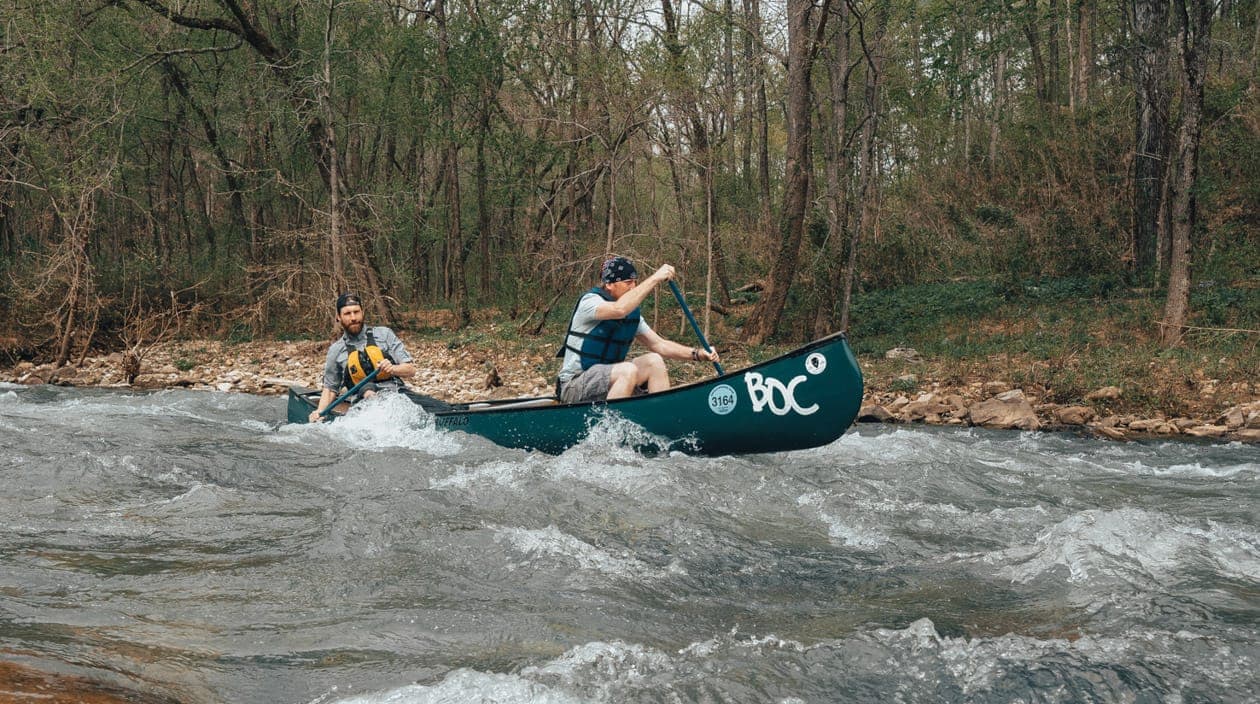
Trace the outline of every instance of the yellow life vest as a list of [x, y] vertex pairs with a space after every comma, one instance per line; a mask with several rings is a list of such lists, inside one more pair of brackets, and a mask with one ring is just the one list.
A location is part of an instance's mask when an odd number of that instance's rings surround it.
[[[370, 328], [367, 332], [367, 343], [363, 350], [350, 349], [346, 363], [346, 370], [351, 386], [361, 381], [377, 367], [380, 363], [389, 357], [376, 345]], [[381, 372], [376, 376], [376, 380], [385, 380], [391, 378], [391, 374]]]

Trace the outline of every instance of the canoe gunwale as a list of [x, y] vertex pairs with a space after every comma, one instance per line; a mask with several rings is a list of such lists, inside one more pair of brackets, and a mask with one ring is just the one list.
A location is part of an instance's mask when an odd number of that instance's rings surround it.
[[[405, 388], [407, 398], [427, 410], [437, 428], [477, 434], [505, 447], [536, 449], [555, 455], [583, 439], [601, 417], [622, 417], [660, 441], [630, 441], [648, 448], [682, 448], [688, 454], [716, 455], [784, 451], [816, 447], [839, 438], [852, 424], [860, 407], [863, 384], [862, 373], [843, 332], [825, 336], [775, 357], [719, 376], [707, 377], [660, 392], [621, 399], [561, 404], [552, 396], [495, 399], [452, 405]], [[291, 386], [288, 416], [291, 423], [304, 423], [318, 401], [318, 391]]]
[[[653, 399], [667, 398], [672, 394], [679, 394], [698, 387], [718, 384], [757, 369], [770, 366], [790, 358], [807, 354], [812, 350], [832, 344], [837, 339], [847, 339], [847, 333], [838, 332], [810, 342], [805, 345], [778, 356], [718, 376], [708, 377], [684, 384], [672, 386], [668, 389], [649, 395]], [[435, 416], [469, 413], [485, 414], [510, 411], [532, 410], [524, 407], [504, 408], [504, 404], [556, 398], [552, 396], [543, 397], [523, 397], [510, 399], [479, 401], [469, 403], [491, 403], [489, 407], [476, 409], [468, 408], [437, 412]], [[648, 396], [633, 396], [627, 398], [608, 400], [600, 400], [571, 403], [557, 402], [551, 405], [538, 406], [541, 409], [568, 408], [568, 409], [600, 405], [612, 409], [639, 401], [645, 400]]]
[[[474, 413], [479, 415], [507, 412], [563, 408], [569, 409], [592, 406], [598, 404], [613, 409], [626, 404], [633, 404], [647, 397], [641, 396], [610, 400], [600, 400], [571, 403], [560, 402], [553, 396], [519, 397], [505, 399], [486, 399], [466, 403], [452, 404], [453, 409], [434, 412], [435, 417]], [[717, 376], [704, 378], [684, 384], [672, 386], [666, 390], [651, 394], [652, 399], [663, 398], [705, 385], [717, 384], [756, 370], [831, 344], [838, 339], [847, 339], [847, 334], [842, 331], [815, 340], [781, 355]], [[306, 387], [290, 386], [290, 393], [308, 404], [313, 411], [317, 403], [307, 397], [320, 391]], [[551, 404], [532, 406], [520, 406], [516, 404], [546, 400], [556, 401]], [[472, 408], [477, 404], [489, 404], [483, 408]], [[337, 418], [345, 414], [333, 413]]]

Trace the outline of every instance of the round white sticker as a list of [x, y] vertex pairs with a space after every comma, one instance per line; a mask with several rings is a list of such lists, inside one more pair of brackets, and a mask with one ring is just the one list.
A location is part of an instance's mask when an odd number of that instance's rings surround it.
[[737, 405], [737, 395], [734, 389], [730, 386], [726, 384], [722, 384], [713, 388], [708, 396], [709, 410], [714, 413], [720, 415], [725, 415], [731, 413]]
[[826, 357], [821, 353], [815, 352], [808, 356], [805, 363], [806, 369], [809, 373], [816, 375], [821, 373], [826, 369], [827, 363]]

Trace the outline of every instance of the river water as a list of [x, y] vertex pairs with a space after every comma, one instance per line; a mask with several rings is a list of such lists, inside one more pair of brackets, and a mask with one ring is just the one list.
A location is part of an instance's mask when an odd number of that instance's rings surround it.
[[728, 458], [643, 457], [621, 446], [636, 430], [612, 425], [559, 457], [502, 449], [476, 437], [436, 430], [423, 412], [403, 400], [376, 399], [340, 422], [319, 426], [281, 426], [283, 399], [181, 391], [137, 395], [103, 390], [0, 386], [0, 658], [198, 703], [617, 702], [1244, 702], [1260, 693], [1260, 447], [1235, 444], [1119, 443], [1063, 435], [920, 427], [860, 426], [832, 445], [810, 451]]

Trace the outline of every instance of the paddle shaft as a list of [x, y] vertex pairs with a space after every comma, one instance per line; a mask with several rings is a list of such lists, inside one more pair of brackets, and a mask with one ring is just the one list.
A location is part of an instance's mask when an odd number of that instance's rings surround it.
[[335, 407], [358, 392], [362, 387], [374, 379], [380, 371], [379, 365], [363, 379], [356, 384], [344, 394], [339, 397], [329, 404], [324, 410], [320, 412], [321, 416], [328, 417], [333, 411]]
[[[675, 281], [671, 280], [667, 282], [685, 315], [706, 352], [712, 352], [711, 348], [684, 299], [680, 290]], [[719, 363], [715, 361], [713, 364], [719, 376], [723, 375], [724, 371]]]

